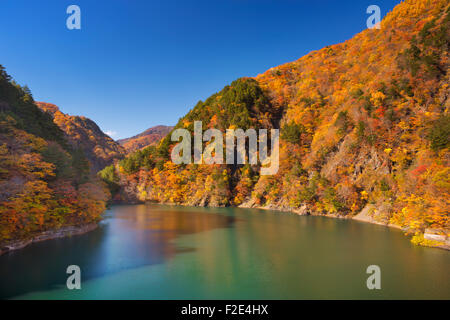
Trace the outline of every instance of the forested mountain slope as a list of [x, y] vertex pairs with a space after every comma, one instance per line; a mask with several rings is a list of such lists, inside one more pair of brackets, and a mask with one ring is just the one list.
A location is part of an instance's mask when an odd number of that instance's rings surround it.
[[42, 102], [36, 102], [37, 106], [52, 116], [53, 120], [64, 133], [67, 140], [73, 148], [82, 150], [91, 164], [91, 168], [93, 172], [97, 172], [106, 166], [112, 164], [115, 159], [123, 158], [125, 154], [125, 149], [107, 135], [101, 131], [95, 122], [83, 116], [73, 116], [62, 113], [56, 105]]
[[230, 128], [281, 128], [280, 169], [276, 175], [259, 177], [259, 166], [195, 165], [174, 165], [169, 157], [173, 144], [168, 136], [156, 147], [151, 147], [130, 155], [115, 166], [106, 168], [100, 174], [111, 186], [122, 187], [116, 198], [146, 200], [192, 205], [267, 207], [313, 214], [337, 215], [347, 217], [364, 216], [366, 220], [398, 226], [413, 236], [413, 242], [425, 245], [440, 245], [434, 241], [424, 239], [423, 234], [428, 228], [444, 236], [449, 234], [450, 191], [449, 144], [450, 129], [449, 102], [449, 51], [450, 13], [448, 0], [407, 0], [399, 4], [381, 23], [381, 29], [365, 30], [348, 41], [313, 52], [294, 62], [273, 68], [253, 79], [247, 78], [239, 79], [205, 101], [198, 103], [175, 127], [192, 129], [194, 120], [203, 121], [203, 131], [210, 127], [222, 130]]
[[6, 245], [15, 241], [30, 239], [44, 231], [57, 230], [63, 227], [84, 225], [98, 221], [105, 208], [105, 202], [108, 198], [109, 192], [98, 178], [90, 172], [89, 163], [82, 149], [74, 148], [66, 139], [64, 133], [54, 122], [51, 115], [40, 110], [36, 105], [29, 89], [14, 82], [0, 64], [0, 254]]
[[118, 140], [116, 141], [126, 150], [127, 154], [144, 148], [156, 144], [170, 132], [174, 128], [170, 126], [159, 125], [150, 128], [139, 134], [132, 137]]

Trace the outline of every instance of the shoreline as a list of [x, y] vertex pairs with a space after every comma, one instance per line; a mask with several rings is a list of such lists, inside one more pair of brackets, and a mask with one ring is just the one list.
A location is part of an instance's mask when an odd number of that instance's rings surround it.
[[[318, 216], [337, 219], [348, 220], [352, 220], [361, 222], [365, 223], [374, 224], [403, 231], [402, 227], [393, 224], [377, 221], [371, 217], [368, 213], [369, 207], [367, 207], [362, 210], [356, 215], [351, 217], [334, 214], [324, 214], [313, 212], [307, 210], [306, 206], [296, 209], [290, 208], [286, 208], [275, 206], [268, 206], [264, 207], [260, 206], [256, 206], [253, 204], [248, 202], [242, 204], [238, 206], [228, 206], [231, 207], [249, 209], [256, 209], [270, 211], [275, 211], [289, 213], [293, 213], [300, 216]], [[138, 204], [153, 203], [165, 205], [178, 205], [186, 207], [190, 206], [186, 204], [167, 203], [163, 203], [152, 201], [137, 201], [136, 203], [132, 203], [120, 201], [119, 203], [124, 204]], [[450, 251], [450, 239], [447, 238], [447, 241], [442, 242], [442, 245], [433, 246], [429, 246], [419, 245], [419, 247], [423, 247], [440, 249]], [[203, 207], [201, 206], [191, 206], [193, 207]], [[210, 206], [202, 206], [205, 207], [212, 207]], [[425, 237], [428, 234], [424, 233]]]
[[[321, 214], [308, 211], [303, 208], [298, 209], [274, 207], [248, 206], [243, 205], [237, 206], [240, 208], [257, 209], [271, 211], [276, 211], [288, 213], [292, 213], [296, 214], [300, 216], [318, 216], [337, 219], [348, 220], [352, 220], [361, 222], [365, 223], [374, 224], [403, 231], [404, 231], [400, 226], [388, 223], [385, 223], [374, 220], [370, 215], [368, 215], [365, 208], [355, 216], [349, 217], [336, 214]], [[419, 246], [422, 247], [435, 248], [450, 251], [449, 239], [441, 245], [435, 246]], [[428, 235], [425, 232], [424, 235]]]
[[[54, 239], [67, 237], [84, 234], [94, 230], [98, 227], [98, 223], [89, 223], [89, 224], [78, 226], [69, 226], [54, 230], [45, 231], [38, 234], [29, 239], [12, 241], [4, 245], [0, 246], [0, 256], [7, 253], [24, 248], [30, 244]], [[250, 205], [247, 202], [238, 206], [233, 206], [237, 208], [256, 209], [270, 211], [276, 211], [295, 214], [301, 216], [320, 216], [329, 218], [360, 221], [360, 222], [374, 224], [403, 231], [401, 227], [397, 225], [383, 223], [375, 220], [363, 210], [353, 217], [349, 217], [336, 214], [321, 214], [308, 211], [303, 207], [298, 209], [288, 208], [284, 208], [273, 206], [266, 207]], [[111, 205], [129, 204], [133, 205], [152, 202], [153, 203], [167, 205], [180, 205], [186, 207], [189, 205], [170, 203], [163, 203], [148, 201], [139, 201], [133, 202], [121, 201], [112, 202]], [[443, 245], [435, 246], [425, 246], [431, 248], [435, 248], [450, 251], [450, 245], [444, 243]], [[193, 206], [197, 208], [202, 206]]]
[[85, 225], [77, 226], [68, 226], [55, 230], [48, 230], [35, 235], [29, 239], [20, 240], [12, 241], [4, 245], [0, 246], [0, 256], [7, 253], [24, 248], [30, 244], [54, 239], [68, 237], [76, 235], [81, 235], [94, 230], [98, 227], [98, 223], [90, 223]]

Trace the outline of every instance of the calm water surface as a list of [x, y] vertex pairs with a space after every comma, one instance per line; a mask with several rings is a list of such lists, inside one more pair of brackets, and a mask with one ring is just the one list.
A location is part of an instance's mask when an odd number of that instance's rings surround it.
[[[397, 230], [359, 222], [317, 217], [300, 217], [295, 215], [258, 210], [229, 208], [214, 209], [177, 207], [147, 204], [115, 206], [107, 211], [99, 229], [84, 235], [33, 244], [21, 250], [0, 256], [0, 298], [39, 299], [331, 299], [431, 299], [450, 299], [450, 252], [438, 249], [415, 247]], [[66, 290], [66, 267], [73, 264], [79, 265], [82, 273], [82, 290]], [[381, 267], [381, 290], [368, 290], [366, 268], [374, 264]]]

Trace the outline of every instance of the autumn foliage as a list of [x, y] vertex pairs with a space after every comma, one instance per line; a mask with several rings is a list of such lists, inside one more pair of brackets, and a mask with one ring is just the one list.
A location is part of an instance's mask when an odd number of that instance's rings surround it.
[[65, 138], [72, 148], [81, 151], [86, 157], [90, 163], [92, 171], [96, 172], [102, 169], [106, 166], [113, 163], [115, 159], [119, 159], [123, 158], [126, 152], [118, 143], [101, 131], [95, 122], [83, 116], [72, 116], [61, 112], [57, 106], [49, 103], [39, 102], [34, 102], [39, 108], [47, 113], [53, 118], [53, 122], [63, 131]]
[[164, 126], [160, 125], [158, 126], [152, 127], [137, 135], [129, 138], [118, 140], [117, 142], [129, 153], [137, 151], [149, 146], [155, 145], [171, 131], [174, 128], [170, 126]]
[[43, 231], [57, 229], [64, 226], [78, 225], [98, 221], [108, 198], [108, 191], [104, 185], [96, 176], [91, 174], [90, 165], [83, 151], [75, 148], [66, 140], [65, 135], [54, 122], [51, 115], [40, 110], [35, 104], [29, 89], [16, 84], [0, 65], [0, 244], [2, 245], [14, 240], [29, 238]]
[[348, 41], [313, 52], [294, 62], [273, 68], [253, 79], [247, 78], [239, 79], [205, 101], [200, 101], [175, 127], [191, 129], [195, 120], [203, 121], [204, 129], [217, 128], [223, 131], [229, 128], [281, 128], [280, 169], [276, 176], [259, 177], [258, 166], [194, 165], [174, 165], [168, 157], [173, 146], [168, 136], [157, 146], [130, 155], [115, 166], [105, 169], [100, 175], [120, 190], [116, 198], [146, 200], [195, 205], [266, 207], [315, 214], [335, 215], [353, 217], [369, 205], [375, 209], [371, 211], [372, 218], [381, 223], [398, 225], [418, 240], [427, 228], [439, 229], [442, 234], [449, 234], [450, 191], [449, 168], [449, 54], [450, 10], [448, 0], [408, 0], [399, 4], [381, 23], [381, 29], [365, 30]]

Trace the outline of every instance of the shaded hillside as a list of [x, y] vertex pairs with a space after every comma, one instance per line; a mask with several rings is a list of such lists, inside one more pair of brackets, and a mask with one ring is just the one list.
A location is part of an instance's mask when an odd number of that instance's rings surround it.
[[91, 168], [93, 172], [97, 172], [106, 166], [112, 164], [114, 159], [121, 159], [125, 154], [125, 150], [116, 142], [107, 135], [103, 133], [96, 123], [89, 119], [83, 116], [72, 116], [62, 113], [57, 106], [49, 103], [40, 102], [36, 102], [37, 106], [51, 115], [53, 120], [64, 133], [67, 140], [73, 148], [82, 150], [91, 164]]
[[449, 104], [449, 53], [450, 13], [448, 0], [409, 0], [401, 3], [381, 21], [381, 29], [365, 30], [348, 41], [313, 52], [294, 62], [273, 68], [253, 79], [240, 79], [193, 108], [176, 126], [192, 129], [193, 120], [203, 121], [203, 130], [210, 128], [281, 128], [280, 169], [275, 176], [259, 176], [259, 166], [193, 165], [175, 165], [168, 158], [173, 145], [167, 136], [159, 145], [130, 155], [115, 167], [107, 167], [101, 174], [109, 183], [122, 186], [117, 197], [192, 205], [263, 207], [294, 211], [300, 214], [319, 214], [360, 218], [367, 221], [398, 226], [413, 237], [413, 242], [424, 245], [440, 245], [423, 237], [426, 229], [445, 236], [449, 234], [450, 191], [449, 144], [450, 129]]
[[129, 138], [117, 140], [117, 144], [118, 143], [123, 147], [124, 147], [127, 153], [133, 152], [139, 150], [148, 146], [155, 145], [170, 132], [174, 128], [170, 126], [158, 125], [159, 126], [152, 127], [139, 134]]
[[43, 231], [59, 229], [66, 226], [78, 226], [98, 221], [105, 208], [105, 202], [108, 197], [108, 191], [99, 179], [90, 174], [88, 161], [81, 150], [74, 148], [65, 138], [64, 132], [55, 124], [49, 114], [41, 111], [36, 105], [29, 89], [15, 83], [0, 64], [0, 254], [4, 245], [17, 240], [29, 239]]

